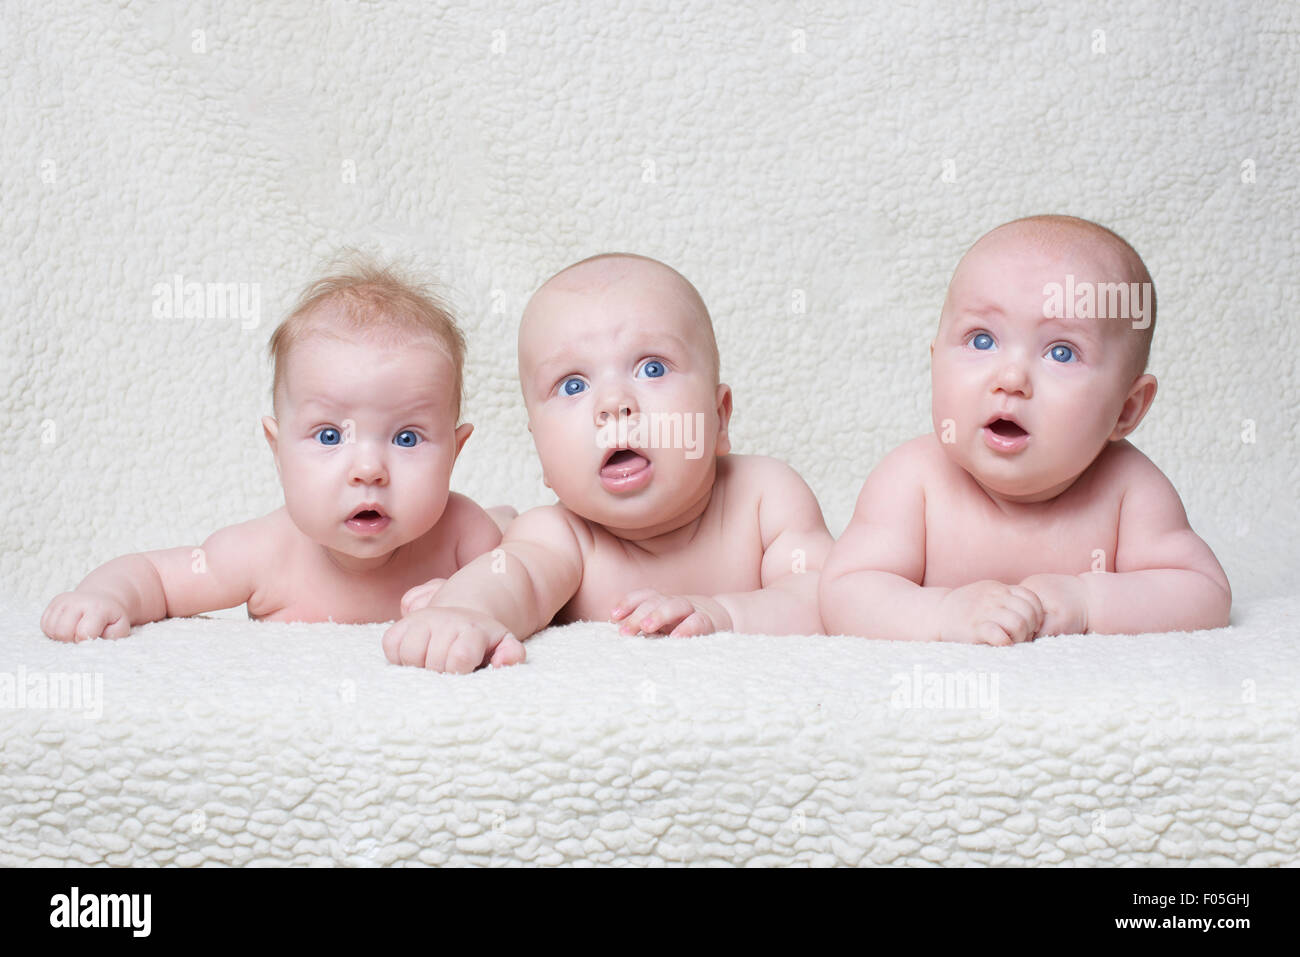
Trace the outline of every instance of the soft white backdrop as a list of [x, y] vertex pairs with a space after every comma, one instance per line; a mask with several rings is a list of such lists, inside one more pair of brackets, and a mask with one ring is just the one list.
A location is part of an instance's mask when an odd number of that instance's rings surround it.
[[[735, 449], [786, 458], [810, 481], [838, 535], [868, 470], [894, 445], [929, 428], [928, 347], [949, 273], [964, 248], [987, 228], [1019, 215], [1053, 210], [1094, 218], [1125, 234], [1148, 261], [1161, 304], [1151, 368], [1161, 382], [1155, 408], [1133, 438], [1179, 487], [1196, 528], [1222, 556], [1240, 602], [1296, 592], [1297, 375], [1300, 227], [1300, 9], [1289, 3], [1012, 2], [971, 9], [948, 3], [533, 3], [469, 3], [6, 4], [0, 22], [4, 255], [0, 257], [0, 436], [6, 494], [0, 517], [0, 597], [33, 609], [114, 554], [201, 541], [212, 529], [274, 509], [282, 500], [258, 420], [270, 407], [266, 337], [322, 259], [344, 244], [408, 262], [443, 281], [469, 335], [466, 417], [476, 425], [453, 484], [486, 505], [546, 503], [515, 380], [514, 334], [521, 306], [539, 281], [566, 263], [603, 250], [631, 250], [664, 259], [696, 282], [714, 314], [725, 379], [735, 388]], [[181, 274], [186, 282], [257, 284], [261, 314], [251, 320], [156, 318], [154, 287]]]

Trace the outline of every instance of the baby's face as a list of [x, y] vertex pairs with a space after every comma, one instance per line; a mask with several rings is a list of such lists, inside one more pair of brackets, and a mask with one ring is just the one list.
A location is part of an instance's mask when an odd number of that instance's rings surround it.
[[652, 264], [620, 260], [576, 268], [597, 281], [566, 285], [564, 275], [539, 291], [528, 305], [519, 335], [520, 375], [532, 433], [547, 483], [567, 509], [617, 532], [645, 534], [672, 524], [708, 499], [716, 473], [716, 456], [729, 450], [726, 428], [731, 408], [730, 388], [717, 384], [710, 339], [702, 324], [707, 321], [673, 275]]
[[1065, 491], [1109, 442], [1131, 429], [1117, 429], [1117, 421], [1135, 385], [1134, 355], [1139, 334], [1126, 319], [1045, 318], [1045, 287], [1073, 274], [1076, 282], [1127, 282], [1130, 275], [1118, 253], [1108, 247], [1083, 241], [1067, 253], [1039, 249], [1012, 236], [989, 236], [967, 255], [953, 277], [932, 351], [932, 411], [934, 426], [946, 453], [990, 492], [1010, 501], [1042, 501]]
[[384, 346], [353, 335], [342, 339], [313, 334], [295, 346], [288, 357], [277, 419], [263, 419], [292, 520], [303, 533], [326, 548], [340, 566], [360, 571], [385, 564], [397, 547], [423, 536], [440, 518], [447, 503], [452, 466], [473, 426], [456, 427], [453, 363], [436, 343], [422, 338]]

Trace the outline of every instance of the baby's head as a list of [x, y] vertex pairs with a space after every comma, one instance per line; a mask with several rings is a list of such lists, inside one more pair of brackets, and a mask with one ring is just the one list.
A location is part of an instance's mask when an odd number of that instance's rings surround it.
[[604, 254], [573, 264], [545, 281], [525, 307], [518, 338], [519, 378], [546, 484], [568, 509], [625, 537], [643, 538], [684, 524], [706, 507], [716, 475], [716, 457], [730, 451], [727, 429], [732, 407], [730, 387], [719, 382], [719, 358], [709, 313], [697, 290], [681, 274], [654, 259], [628, 254]]
[[981, 237], [961, 259], [950, 282], [937, 333], [932, 343], [932, 421], [946, 453], [992, 494], [1009, 501], [1030, 502], [1048, 500], [1068, 488], [1110, 442], [1121, 439], [1135, 429], [1155, 398], [1156, 380], [1145, 371], [1155, 319], [1154, 285], [1139, 255], [1123, 238], [1095, 223], [1067, 216], [1037, 216], [1006, 223]]
[[275, 366], [273, 389], [274, 417], [263, 418], [264, 430], [274, 456], [290, 516], [303, 533], [327, 548], [337, 563], [357, 570], [384, 564], [396, 548], [425, 534], [440, 518], [447, 502], [452, 466], [473, 426], [459, 426], [465, 341], [447, 307], [430, 291], [403, 278], [393, 270], [352, 258], [337, 271], [312, 283], [271, 337], [269, 347]]

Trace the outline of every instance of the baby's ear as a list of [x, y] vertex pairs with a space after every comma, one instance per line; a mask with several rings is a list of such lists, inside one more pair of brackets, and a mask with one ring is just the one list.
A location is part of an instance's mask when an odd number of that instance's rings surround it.
[[262, 423], [265, 437], [272, 452], [278, 477], [280, 474], [280, 468], [278, 458], [278, 424], [275, 418], [268, 416], [263, 416]]
[[729, 386], [725, 384], [718, 384], [716, 393], [716, 397], [719, 426], [716, 454], [721, 455], [729, 453], [731, 449], [731, 445], [728, 432], [729, 421], [733, 410], [733, 397]]
[[265, 416], [261, 419], [263, 427], [264, 435], [274, 455], [277, 453], [278, 429], [278, 424], [275, 418], [270, 416]]
[[1152, 405], [1157, 389], [1157, 381], [1152, 374], [1142, 374], [1132, 385], [1123, 405], [1115, 427], [1110, 436], [1110, 441], [1116, 441], [1125, 437], [1136, 429]]
[[929, 353], [932, 359], [935, 346], [935, 341], [936, 340], [932, 339], [929, 345]]
[[474, 426], [469, 423], [464, 423], [455, 429], [456, 447], [455, 457], [458, 457], [464, 445], [468, 438], [473, 432]]

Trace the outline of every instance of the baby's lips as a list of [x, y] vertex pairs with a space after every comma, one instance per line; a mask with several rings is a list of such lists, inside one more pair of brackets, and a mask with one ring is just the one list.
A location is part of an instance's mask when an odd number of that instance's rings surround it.
[[599, 471], [602, 476], [610, 478], [621, 478], [639, 472], [649, 465], [649, 458], [639, 450], [624, 448], [610, 450], [603, 459], [601, 467]]

